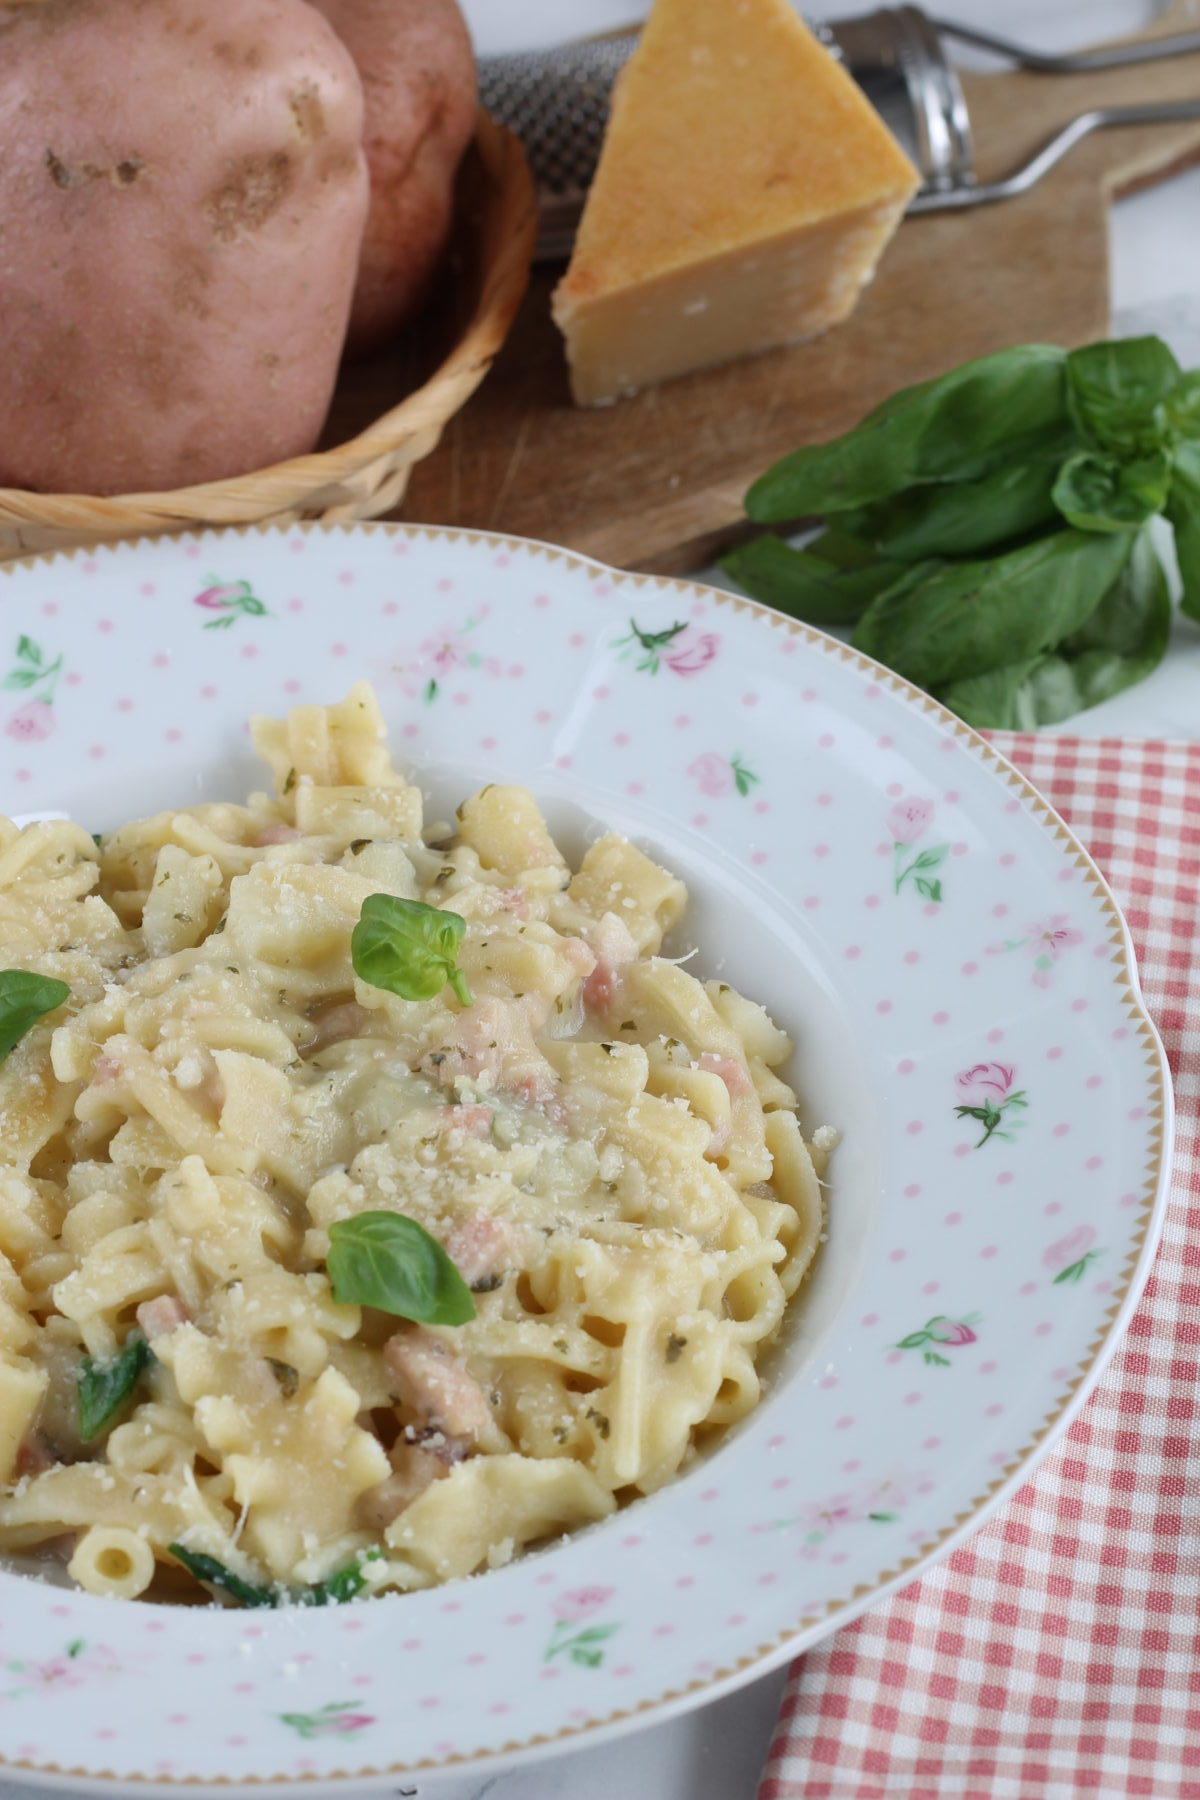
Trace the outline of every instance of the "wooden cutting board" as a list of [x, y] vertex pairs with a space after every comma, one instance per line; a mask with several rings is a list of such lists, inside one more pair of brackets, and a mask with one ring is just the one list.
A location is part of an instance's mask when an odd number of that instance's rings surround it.
[[[414, 470], [400, 517], [501, 530], [558, 543], [620, 566], [668, 572], [695, 567], [740, 533], [743, 490], [764, 467], [794, 446], [841, 433], [890, 392], [990, 350], [1026, 340], [1075, 344], [1104, 336], [1109, 326], [1107, 207], [1111, 199], [1200, 161], [1200, 122], [1103, 132], [1086, 141], [1029, 194], [994, 206], [905, 220], [852, 318], [817, 341], [680, 379], [604, 409], [580, 411], [570, 403], [561, 340], [549, 317], [549, 296], [560, 269], [537, 269], [510, 339], [478, 393], [446, 430], [438, 449]], [[1075, 113], [1096, 105], [1200, 96], [1200, 53], [1137, 67], [1068, 78], [1021, 73], [962, 76], [974, 130], [977, 173], [984, 180], [1009, 172]], [[1178, 0], [1153, 28], [1156, 35], [1200, 24], [1200, 0]]]

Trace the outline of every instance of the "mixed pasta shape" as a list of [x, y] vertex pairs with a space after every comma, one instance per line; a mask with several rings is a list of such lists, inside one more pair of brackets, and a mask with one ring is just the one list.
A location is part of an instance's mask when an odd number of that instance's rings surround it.
[[658, 954], [685, 907], [684, 886], [619, 835], [600, 836], [571, 870], [528, 791], [494, 784], [461, 805], [452, 837], [426, 842], [420, 789], [392, 769], [375, 695], [362, 683], [341, 703], [253, 721], [254, 741], [274, 774], [274, 795], [162, 813], [94, 838], [69, 822], [0, 827], [0, 1100], [0, 1552], [61, 1554], [80, 1587], [110, 1596], [316, 1604], [382, 1589], [414, 1589], [504, 1563], [519, 1549], [599, 1519], [675, 1477], [709, 1434], [745, 1416], [760, 1397], [759, 1359], [816, 1253], [823, 1228], [821, 1184], [834, 1133], [801, 1134], [795, 1094], [775, 1072], [792, 1048], [760, 1006]]

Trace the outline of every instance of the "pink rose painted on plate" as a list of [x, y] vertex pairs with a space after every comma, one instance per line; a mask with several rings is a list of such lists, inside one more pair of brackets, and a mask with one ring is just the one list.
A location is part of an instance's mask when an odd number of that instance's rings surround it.
[[38, 1690], [79, 1688], [99, 1678], [121, 1674], [122, 1670], [115, 1653], [110, 1647], [102, 1644], [89, 1645], [85, 1639], [76, 1639], [67, 1644], [61, 1655], [43, 1660], [13, 1659], [0, 1664], [0, 1673], [17, 1678], [17, 1685], [0, 1691], [0, 1701], [15, 1700]]
[[865, 1483], [856, 1489], [830, 1495], [820, 1501], [806, 1502], [792, 1517], [775, 1520], [757, 1529], [798, 1529], [803, 1533], [801, 1555], [815, 1558], [821, 1546], [847, 1526], [863, 1522], [887, 1525], [901, 1522], [903, 1508], [907, 1505], [910, 1483], [902, 1478], [886, 1478]]
[[241, 617], [266, 617], [270, 615], [266, 606], [255, 595], [248, 581], [221, 582], [216, 576], [210, 574], [205, 578], [209, 585], [193, 599], [193, 604], [202, 609], [215, 612], [218, 616], [205, 622], [204, 630], [231, 629]]
[[959, 1100], [954, 1110], [958, 1118], [971, 1118], [983, 1125], [983, 1134], [973, 1147], [979, 1149], [994, 1136], [1012, 1142], [1015, 1133], [1024, 1127], [1025, 1120], [1011, 1116], [1028, 1106], [1025, 1090], [1015, 1088], [1016, 1066], [992, 1062], [974, 1065], [956, 1075], [954, 1087]]
[[413, 655], [394, 666], [402, 691], [410, 698], [422, 698], [426, 704], [432, 704], [440, 695], [444, 681], [453, 671], [482, 668], [489, 674], [498, 675], [503, 671], [499, 659], [485, 656], [477, 647], [475, 635], [490, 612], [489, 604], [484, 603], [460, 624], [446, 626], [423, 640]]
[[979, 1322], [979, 1315], [972, 1313], [959, 1320], [938, 1314], [929, 1319], [923, 1327], [900, 1340], [893, 1348], [904, 1350], [921, 1350], [924, 1362], [931, 1366], [950, 1366], [950, 1358], [940, 1352], [944, 1349], [957, 1350], [979, 1341], [973, 1326]]
[[719, 798], [734, 792], [745, 798], [761, 778], [747, 766], [738, 752], [728, 759], [716, 752], [705, 752], [689, 765], [687, 773], [695, 781], [701, 792], [708, 797]]
[[563, 1592], [553, 1602], [555, 1623], [543, 1657], [544, 1664], [561, 1654], [580, 1667], [596, 1668], [602, 1664], [604, 1655], [603, 1645], [620, 1629], [620, 1622], [585, 1623], [606, 1607], [617, 1591], [611, 1587], [590, 1586]]
[[48, 700], [34, 699], [17, 709], [9, 718], [5, 727], [6, 735], [22, 741], [35, 741], [47, 739], [56, 727], [52, 704]]
[[288, 1713], [278, 1716], [282, 1722], [294, 1729], [303, 1739], [311, 1740], [326, 1737], [348, 1738], [355, 1735], [377, 1722], [374, 1716], [357, 1710], [354, 1702], [333, 1702], [311, 1713]]
[[1033, 984], [1041, 988], [1050, 988], [1054, 968], [1064, 952], [1083, 943], [1085, 934], [1069, 925], [1067, 914], [1055, 914], [1046, 920], [1030, 923], [1021, 938], [1003, 941], [987, 946], [989, 954], [1000, 954], [1021, 950], [1033, 960]]
[[22, 633], [17, 640], [13, 663], [0, 686], [3, 690], [27, 693], [30, 697], [8, 717], [4, 728], [7, 735], [22, 742], [40, 741], [50, 737], [55, 727], [53, 704], [57, 687], [63, 671], [63, 659], [61, 654], [50, 661], [39, 643]]
[[886, 826], [893, 845], [893, 875], [894, 891], [897, 895], [909, 883], [926, 900], [935, 904], [941, 903], [943, 896], [941, 879], [934, 874], [949, 854], [951, 846], [947, 843], [916, 848], [933, 821], [935, 810], [934, 802], [921, 796], [905, 796], [895, 802], [887, 814]]
[[1043, 1265], [1053, 1272], [1053, 1285], [1067, 1285], [1081, 1282], [1091, 1265], [1106, 1253], [1102, 1248], [1095, 1248], [1097, 1233], [1091, 1225], [1082, 1224], [1047, 1248], [1043, 1256]]
[[660, 631], [644, 630], [631, 617], [629, 634], [614, 641], [621, 653], [619, 660], [624, 661], [631, 656], [637, 656], [636, 671], [657, 674], [662, 665], [680, 677], [690, 677], [700, 673], [717, 655], [720, 642], [718, 634], [700, 632], [682, 620]]

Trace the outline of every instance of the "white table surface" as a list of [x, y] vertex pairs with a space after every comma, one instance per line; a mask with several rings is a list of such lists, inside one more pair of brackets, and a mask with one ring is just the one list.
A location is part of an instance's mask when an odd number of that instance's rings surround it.
[[[786, 1673], [782, 1666], [715, 1702], [605, 1744], [557, 1756], [507, 1773], [396, 1784], [390, 1793], [419, 1794], [422, 1800], [566, 1800], [753, 1800]], [[1112, 216], [1114, 333], [1155, 331], [1169, 341], [1185, 367], [1200, 364], [1200, 169], [1115, 206]], [[1194, 737], [1200, 717], [1200, 629], [1181, 621], [1163, 666], [1148, 681], [1061, 728], [1093, 735]], [[944, 10], [954, 18], [1003, 31], [1043, 49], [1064, 49], [1137, 29], [1159, 12], [1152, 0], [978, 0], [945, 0]], [[636, 0], [462, 0], [481, 54], [543, 45], [627, 24], [647, 8]], [[870, 10], [870, 0], [831, 0], [810, 10], [829, 19]], [[0, 1800], [32, 1800], [47, 1789], [0, 1781]]]

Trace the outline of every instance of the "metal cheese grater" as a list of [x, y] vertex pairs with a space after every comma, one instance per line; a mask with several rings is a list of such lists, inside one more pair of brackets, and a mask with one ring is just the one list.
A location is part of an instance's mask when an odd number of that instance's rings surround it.
[[[1200, 51], [1200, 30], [1068, 56], [1047, 56], [951, 21], [935, 20], [915, 6], [905, 5], [811, 27], [833, 56], [844, 63], [920, 171], [924, 181], [908, 210], [917, 213], [972, 207], [1026, 192], [1084, 136], [1100, 128], [1200, 119], [1200, 99], [1150, 105], [1097, 108], [1071, 118], [1033, 158], [999, 182], [981, 183], [975, 177], [970, 123], [963, 91], [948, 56], [949, 41], [957, 40], [991, 52], [1025, 68], [1051, 75], [1099, 70]], [[480, 97], [490, 112], [522, 139], [538, 185], [540, 211], [538, 257], [544, 260], [568, 255], [602, 141], [613, 84], [639, 39], [635, 29], [546, 51], [484, 58], [480, 66]]]

